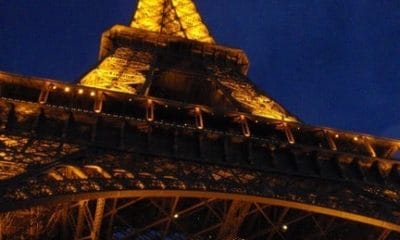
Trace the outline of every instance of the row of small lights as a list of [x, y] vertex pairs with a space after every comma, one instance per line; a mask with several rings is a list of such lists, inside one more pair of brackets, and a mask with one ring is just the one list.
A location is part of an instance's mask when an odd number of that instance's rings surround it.
[[[78, 94], [82, 95], [84, 93], [84, 89], [81, 88], [77, 90]], [[71, 90], [71, 88], [69, 87], [65, 87], [64, 90], [64, 92], [69, 93]], [[91, 91], [90, 94], [90, 96], [94, 97], [96, 95], [95, 91]], [[55, 86], [54, 85], [52, 89], [55, 90], [58, 88]]]
[[[354, 141], [358, 141], [360, 139], [356, 136], [354, 137], [353, 138]], [[339, 134], [335, 134], [335, 138], [338, 139], [340, 137]]]
[[[71, 88], [69, 87], [65, 87], [64, 90], [64, 92], [68, 93], [71, 92]], [[80, 88], [81, 89], [78, 89], [77, 93], [81, 95], [84, 93], [84, 89]], [[90, 91], [90, 96], [93, 97], [97, 94], [96, 93], [95, 91]], [[353, 138], [354, 141], [358, 141], [360, 139], [356, 136], [354, 137]], [[339, 134], [335, 134], [335, 138], [337, 139], [341, 136]], [[52, 89], [55, 90], [57, 89], [57, 86], [53, 86]], [[132, 101], [132, 98], [129, 98], [129, 101]], [[169, 105], [165, 105], [166, 109], [168, 106]], [[245, 116], [241, 115], [241, 119], [242, 118]], [[256, 123], [258, 123], [258, 120], [256, 120]], [[196, 111], [198, 108], [199, 107], [196, 107]]]

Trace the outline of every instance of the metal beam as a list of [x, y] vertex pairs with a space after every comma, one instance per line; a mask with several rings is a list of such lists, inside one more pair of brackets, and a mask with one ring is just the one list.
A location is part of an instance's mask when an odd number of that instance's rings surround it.
[[225, 216], [221, 227], [217, 236], [217, 239], [223, 240], [226, 239], [234, 239], [236, 238], [242, 224], [250, 209], [251, 205], [251, 203], [244, 202], [235, 200], [231, 204]]
[[171, 211], [169, 217], [169, 218], [164, 229], [163, 238], [164, 239], [165, 239], [169, 231], [171, 223], [172, 223], [174, 218], [178, 218], [179, 216], [180, 215], [175, 215], [176, 213], [176, 208], [179, 201], [179, 197], [178, 197], [174, 199], [172, 204]]
[[79, 203], [78, 210], [78, 214], [75, 228], [75, 232], [74, 239], [76, 240], [80, 239], [83, 229], [84, 220], [84, 216], [85, 206], [87, 202], [85, 201], [80, 201]]
[[379, 237], [378, 236], [377, 240], [384, 240], [388, 239], [388, 238], [391, 233], [391, 231], [386, 229], [384, 230], [383, 230]]
[[[110, 216], [108, 220], [107, 235], [107, 239], [111, 240], [113, 235], [113, 230], [114, 218], [117, 212], [117, 208], [116, 208], [118, 203], [118, 199], [116, 198], [114, 199], [112, 199], [112, 204], [110, 212]], [[105, 213], [104, 216], [105, 218]]]
[[99, 198], [97, 201], [96, 209], [95, 211], [94, 218], [91, 231], [91, 239], [94, 240], [98, 240], [100, 236], [101, 225], [102, 223], [104, 210], [105, 204], [105, 199], [103, 198]]
[[62, 213], [62, 233], [61, 231], [62, 237], [61, 235], [62, 240], [66, 240], [70, 239], [69, 236], [68, 221], [69, 203], [65, 203], [64, 205], [63, 203], [63, 208], [61, 209]]
[[[289, 208], [284, 208], [280, 214], [278, 219], [275, 224], [274, 229], [279, 229], [280, 226], [278, 225], [281, 225], [285, 217], [289, 211]], [[274, 235], [275, 235], [276, 231], [271, 231], [267, 239], [269, 240], [273, 239]], [[264, 212], [262, 209], [260, 210]]]

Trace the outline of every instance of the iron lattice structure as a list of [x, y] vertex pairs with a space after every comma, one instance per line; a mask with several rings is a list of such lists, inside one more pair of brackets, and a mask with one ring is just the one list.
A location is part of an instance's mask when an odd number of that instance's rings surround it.
[[246, 55], [240, 50], [216, 45], [191, 1], [175, 0], [140, 0], [131, 27], [115, 26], [103, 34], [99, 64], [82, 78], [79, 85], [0, 72], [0, 192], [0, 239], [290, 239], [399, 239], [400, 162], [396, 158], [400, 145], [399, 141], [332, 129], [306, 125], [261, 91], [246, 78], [248, 63]]

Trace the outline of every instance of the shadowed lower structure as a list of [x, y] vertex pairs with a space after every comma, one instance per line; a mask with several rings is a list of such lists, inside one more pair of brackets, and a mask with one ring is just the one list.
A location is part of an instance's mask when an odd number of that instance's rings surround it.
[[400, 141], [305, 124], [254, 85], [246, 76], [249, 63], [243, 50], [216, 45], [191, 0], [140, 0], [131, 26], [114, 26], [103, 34], [98, 65], [89, 71], [75, 84], [0, 72], [0, 239], [174, 239], [395, 239], [399, 238], [400, 163], [398, 159]]

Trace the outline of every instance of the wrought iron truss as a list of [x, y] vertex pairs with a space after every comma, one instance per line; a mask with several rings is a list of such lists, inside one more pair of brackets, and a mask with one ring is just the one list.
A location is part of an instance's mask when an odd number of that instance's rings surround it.
[[270, 97], [253, 85], [246, 76], [249, 62], [246, 55], [242, 50], [225, 47], [213, 44], [206, 44], [196, 41], [192, 41], [182, 38], [154, 33], [124, 26], [118, 25], [103, 34], [101, 47], [99, 64], [91, 70], [80, 80], [80, 84], [89, 87], [145, 96], [150, 96], [182, 102], [212, 106], [226, 110], [235, 111], [239, 110], [254, 115], [293, 122], [298, 120]]
[[[366, 237], [389, 239], [397, 237], [398, 201], [399, 162], [395, 159], [399, 148], [398, 141], [358, 134], [257, 117], [243, 113], [226, 113], [203, 111], [203, 107], [147, 97], [102, 91], [102, 112], [96, 113], [96, 98], [90, 94], [98, 89], [69, 85], [56, 81], [45, 103], [40, 103], [46, 81], [29, 80], [29, 85], [21, 77], [2, 78], [0, 107], [1, 115], [2, 196], [0, 200], [0, 209], [3, 213], [3, 236], [15, 236], [17, 229], [9, 226], [30, 214], [38, 217], [36, 228], [24, 228], [28, 223], [17, 225], [32, 232], [18, 230], [21, 236], [48, 234], [56, 238], [64, 234], [78, 234], [77, 238], [97, 239], [101, 237], [122, 234], [122, 239], [137, 238], [151, 235], [155, 240], [169, 235], [173, 239], [208, 239], [229, 239], [233, 236], [259, 240], [273, 234], [270, 239], [290, 239], [291, 234], [309, 239], [311, 233], [318, 239], [359, 234], [355, 229], [362, 228]], [[209, 201], [222, 202], [232, 210], [219, 213], [219, 221], [201, 227], [196, 224], [194, 230], [179, 227], [175, 218], [167, 220], [172, 213], [182, 216], [182, 210], [173, 210], [174, 201], [178, 204]], [[106, 216], [112, 202], [134, 202], [138, 199], [151, 205], [153, 214], [158, 209], [158, 219], [145, 225], [138, 225], [129, 221], [118, 230], [119, 223], [111, 230]], [[279, 212], [287, 209], [299, 218], [298, 225], [285, 221], [271, 220], [269, 215], [259, 210], [267, 207]], [[86, 209], [79, 221], [78, 209], [81, 204]], [[247, 214], [255, 211], [258, 217], [248, 219]], [[168, 208], [161, 212], [152, 202]], [[43, 226], [53, 227], [54, 231], [43, 231]], [[141, 229], [145, 229], [140, 235], [130, 236]], [[132, 214], [131, 209], [118, 214]], [[268, 223], [262, 226], [259, 218]], [[126, 106], [119, 109], [114, 106]], [[252, 225], [256, 230], [249, 230]]]
[[140, 0], [131, 27], [117, 25], [102, 35], [99, 65], [87, 73], [80, 81], [78, 85], [0, 72], [0, 239], [196, 239], [240, 240], [248, 239], [399, 239], [400, 164], [399, 159], [400, 141], [333, 129], [306, 125], [251, 83], [246, 76], [249, 62], [242, 50], [215, 45], [191, 0]]
[[[7, 223], [2, 230], [9, 233], [22, 232], [24, 237], [29, 238], [39, 235], [43, 238], [72, 239], [136, 239], [140, 240], [151, 239], [281, 239], [348, 239], [352, 237], [358, 239], [367, 236], [377, 236], [373, 239], [391, 239], [382, 237], [387, 234], [360, 224], [324, 215], [301, 211], [286, 207], [278, 207], [267, 204], [242, 202], [238, 200], [228, 200], [213, 198], [171, 197], [158, 198], [154, 197], [125, 198], [84, 200], [74, 202], [67, 205], [60, 204], [49, 207], [39, 207], [6, 214], [2, 216], [3, 222]], [[31, 223], [27, 229], [21, 229], [9, 225], [19, 221], [29, 222], [33, 219], [37, 220], [40, 215], [39, 222]], [[398, 235], [388, 232], [394, 237], [398, 237]]]
[[139, 0], [135, 14], [131, 26], [132, 27], [154, 32], [165, 34], [171, 36], [176, 36], [206, 43], [214, 43], [214, 39], [210, 35], [206, 25], [203, 22], [192, 0]]

